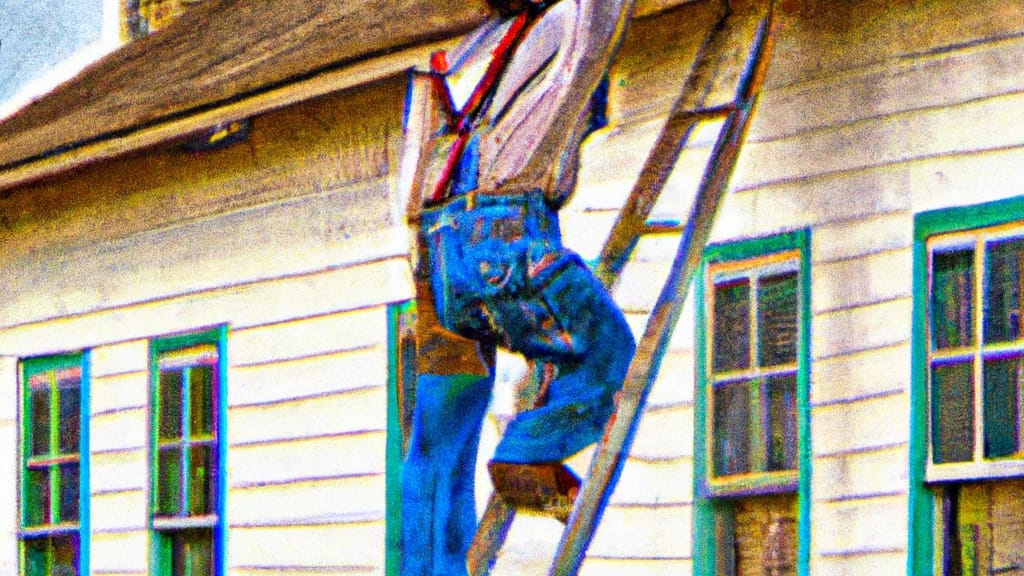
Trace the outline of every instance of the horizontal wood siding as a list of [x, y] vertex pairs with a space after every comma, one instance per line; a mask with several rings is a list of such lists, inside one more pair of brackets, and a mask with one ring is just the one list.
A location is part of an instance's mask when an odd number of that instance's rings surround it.
[[148, 409], [150, 396], [148, 343], [144, 340], [134, 340], [111, 346], [98, 346], [91, 356], [91, 432], [90, 436], [92, 537], [91, 560], [93, 573], [145, 574], [149, 568], [148, 501], [150, 470], [148, 455], [149, 432]]
[[0, 466], [0, 573], [16, 574], [18, 565], [18, 548], [17, 531], [20, 524], [19, 512], [18, 473], [19, 454], [18, 407], [18, 363], [16, 357], [0, 356], [0, 453], [6, 460], [5, 465]]
[[[655, 574], [689, 574], [692, 567], [693, 388], [694, 384], [693, 309], [690, 297], [675, 330], [636, 433], [625, 467], [591, 544], [580, 574], [589, 575], [632, 573]], [[562, 213], [566, 243], [587, 258], [597, 257], [680, 88], [715, 15], [713, 2], [669, 11], [651, 18], [633, 21], [611, 72], [610, 126], [593, 135], [584, 146], [580, 178], [576, 195]], [[642, 237], [613, 289], [614, 299], [625, 312], [637, 340], [642, 336], [649, 316], [668, 274], [680, 240], [678, 232]], [[699, 130], [682, 153], [651, 218], [662, 220], [684, 220], [715, 136], [715, 130]]]
[[[409, 251], [404, 226], [390, 197], [388, 176], [400, 140], [405, 81], [394, 77], [370, 86], [333, 94], [254, 118], [251, 138], [235, 146], [200, 154], [186, 152], [175, 143], [105, 162], [12, 191], [0, 197], [0, 252], [5, 270], [5, 305], [0, 315], [0, 326], [9, 326], [286, 276], [325, 270], [348, 264], [404, 255]], [[39, 286], [62, 286], [61, 290], [40, 290]]]
[[[96, 574], [146, 574], [149, 568], [149, 341], [163, 336], [227, 324], [227, 483], [228, 567], [232, 574], [382, 573], [384, 552], [387, 349], [387, 304], [411, 298], [407, 231], [390, 194], [389, 175], [400, 137], [405, 79], [391, 78], [371, 86], [333, 94], [255, 118], [252, 135], [245, 143], [205, 154], [186, 153], [173, 144], [102, 163], [5, 194], [0, 203], [0, 258], [5, 280], [4, 306], [0, 314], [0, 352], [13, 358], [91, 349], [92, 572]], [[14, 359], [2, 393], [11, 393], [10, 414], [0, 411], [0, 447], [16, 461]], [[9, 520], [0, 521], [0, 573], [16, 565], [16, 501], [11, 492]], [[0, 475], [0, 490], [14, 490], [14, 472]]]
[[1016, 127], [1024, 117], [1023, 11], [1006, 2], [828, 2], [780, 2], [778, 37], [767, 84], [713, 235], [718, 242], [810, 227], [812, 269], [812, 453], [811, 574], [906, 573], [908, 464], [913, 214], [924, 210], [1024, 194], [1019, 159], [1024, 137]]

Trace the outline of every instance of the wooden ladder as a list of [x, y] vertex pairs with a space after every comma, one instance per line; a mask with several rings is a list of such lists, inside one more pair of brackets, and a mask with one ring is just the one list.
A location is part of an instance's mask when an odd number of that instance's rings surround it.
[[[680, 242], [668, 277], [653, 308], [626, 377], [617, 408], [594, 455], [591, 464], [567, 522], [549, 573], [558, 576], [576, 575], [628, 455], [645, 401], [655, 380], [674, 327], [680, 315], [692, 277], [699, 266], [719, 206], [740, 149], [769, 59], [773, 0], [757, 3], [745, 2], [742, 9], [722, 0], [722, 16], [709, 32], [693, 66], [611, 232], [596, 267], [596, 274], [609, 289], [614, 284], [643, 234], [681, 233]], [[681, 152], [700, 122], [722, 121], [721, 133], [711, 153], [685, 226], [648, 224], [648, 218]], [[514, 519], [515, 509], [496, 494], [491, 495], [467, 559], [471, 576], [489, 575]], [[534, 398], [520, 398], [519, 405], [531, 406]]]

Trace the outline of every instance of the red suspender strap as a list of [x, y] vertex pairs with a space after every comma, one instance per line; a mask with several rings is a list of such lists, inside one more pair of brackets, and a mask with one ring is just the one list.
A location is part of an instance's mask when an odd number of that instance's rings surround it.
[[[431, 203], [444, 199], [447, 195], [453, 172], [461, 159], [472, 130], [473, 125], [483, 108], [484, 101], [496, 83], [511, 58], [512, 53], [522, 38], [524, 31], [532, 18], [531, 10], [524, 10], [516, 18], [492, 53], [492, 57], [487, 69], [460, 114], [454, 115], [452, 119], [458, 119], [457, 136], [449, 153], [446, 164], [432, 193], [428, 198]], [[442, 60], [443, 55], [432, 56], [432, 68], [435, 68], [435, 73], [441, 73], [440, 67], [447, 73], [447, 62]], [[444, 80], [439, 75], [438, 80]]]

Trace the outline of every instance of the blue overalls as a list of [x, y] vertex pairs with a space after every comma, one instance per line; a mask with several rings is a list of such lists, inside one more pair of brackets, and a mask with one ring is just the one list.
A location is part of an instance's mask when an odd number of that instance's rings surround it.
[[472, 138], [454, 177], [451, 197], [441, 205], [423, 210], [420, 223], [421, 259], [416, 278], [423, 288], [418, 303], [420, 321], [434, 320], [451, 333], [453, 345], [465, 351], [471, 340], [485, 369], [463, 372], [447, 369], [463, 360], [447, 360], [434, 339], [424, 353], [441, 359], [419, 370], [411, 436], [403, 471], [403, 576], [466, 576], [465, 560], [477, 523], [474, 495], [474, 473], [480, 432], [494, 382], [494, 350], [497, 345], [553, 365], [557, 373], [548, 386], [543, 405], [518, 414], [509, 425], [494, 454], [494, 462], [535, 463], [564, 460], [598, 440], [614, 408], [614, 394], [620, 389], [636, 345], [622, 312], [578, 255], [562, 246], [557, 213], [546, 204], [541, 189], [511, 194], [476, 194], [476, 138]]

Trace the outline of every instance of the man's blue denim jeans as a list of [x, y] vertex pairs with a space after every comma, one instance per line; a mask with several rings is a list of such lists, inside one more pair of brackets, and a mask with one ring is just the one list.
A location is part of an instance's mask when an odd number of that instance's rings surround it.
[[[479, 342], [486, 358], [497, 345], [553, 365], [556, 370], [538, 406], [517, 415], [508, 427], [493, 456], [497, 462], [532, 463], [564, 460], [599, 439], [614, 408], [614, 394], [620, 389], [636, 345], [624, 317], [605, 289], [575, 253], [562, 247], [557, 214], [546, 205], [540, 191], [523, 194], [459, 196], [422, 214], [420, 240], [426, 244], [427, 261], [420, 263], [419, 276], [429, 275], [430, 298], [418, 306], [432, 306], [443, 329]], [[484, 374], [462, 374], [448, 370], [420, 370], [409, 450], [403, 468], [403, 576], [466, 575], [465, 559], [476, 524], [473, 478], [481, 425], [490, 397], [495, 373], [491, 364]]]

